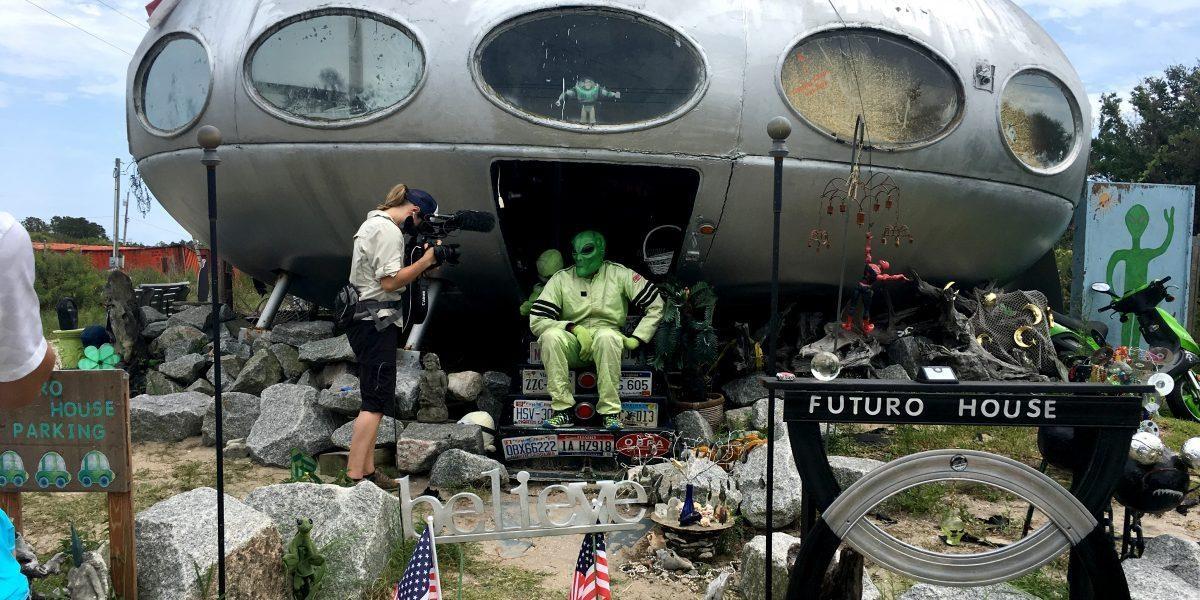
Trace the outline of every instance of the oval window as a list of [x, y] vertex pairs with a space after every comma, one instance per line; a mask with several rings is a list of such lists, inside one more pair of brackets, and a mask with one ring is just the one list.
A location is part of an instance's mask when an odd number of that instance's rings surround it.
[[852, 141], [858, 116], [864, 115], [868, 143], [879, 148], [895, 149], [926, 143], [944, 134], [957, 122], [963, 102], [959, 81], [949, 67], [931, 53], [902, 38], [872, 30], [843, 30], [818, 33], [803, 40], [790, 51], [783, 63], [781, 77], [783, 91], [791, 107], [813, 126], [842, 140]]
[[1027, 71], [1018, 74], [1009, 81], [1002, 94], [1000, 118], [1004, 140], [1010, 150], [1024, 164], [1036, 170], [1049, 170], [1063, 164], [1072, 155], [1078, 135], [1076, 108], [1065, 87], [1055, 78], [1043, 72]]
[[690, 42], [662, 25], [639, 15], [604, 9], [543, 11], [522, 17], [492, 32], [481, 44], [477, 56], [478, 73], [487, 94], [511, 112], [556, 126], [587, 129], [621, 129], [625, 126], [660, 122], [682, 113], [698, 100], [704, 77], [703, 61]]
[[424, 73], [424, 57], [422, 49], [414, 37], [400, 25], [378, 16], [356, 11], [345, 10], [306, 14], [282, 23], [260, 39], [249, 54], [246, 70], [251, 86], [260, 99], [287, 117], [307, 123], [317, 123], [364, 119], [379, 115], [398, 105], [411, 96], [418, 86]]
[[146, 124], [152, 129], [165, 133], [177, 133], [194, 123], [204, 108], [210, 92], [211, 74], [206, 50], [196, 39], [186, 36], [172, 36], [161, 41], [147, 54], [141, 85], [139, 111]]

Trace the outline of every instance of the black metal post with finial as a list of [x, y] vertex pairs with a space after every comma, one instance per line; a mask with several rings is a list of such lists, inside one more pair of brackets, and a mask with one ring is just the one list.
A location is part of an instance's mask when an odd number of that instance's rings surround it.
[[200, 128], [197, 134], [197, 140], [203, 151], [201, 162], [206, 167], [209, 232], [209, 245], [208, 268], [210, 276], [211, 325], [214, 365], [214, 392], [216, 463], [218, 579], [217, 598], [226, 598], [224, 485], [223, 464], [223, 424], [221, 340], [220, 332], [222, 327], [220, 296], [217, 292], [220, 275], [217, 268], [219, 263], [218, 252], [216, 168], [221, 162], [216, 150], [221, 145], [221, 133], [215, 126], [207, 125]]
[[[771, 277], [770, 320], [768, 324], [767, 375], [774, 376], [777, 372], [777, 346], [780, 323], [779, 305], [780, 287], [779, 280], [780, 258], [780, 237], [783, 187], [783, 160], [789, 153], [786, 142], [793, 128], [787, 118], [780, 116], [772, 119], [767, 126], [767, 131], [772, 140], [770, 154], [774, 161], [772, 263]], [[776, 400], [774, 388], [768, 392], [768, 436], [766, 466], [766, 525], [764, 581], [767, 599], [772, 598], [773, 546], [773, 516], [774, 460], [776, 435], [775, 412]]]

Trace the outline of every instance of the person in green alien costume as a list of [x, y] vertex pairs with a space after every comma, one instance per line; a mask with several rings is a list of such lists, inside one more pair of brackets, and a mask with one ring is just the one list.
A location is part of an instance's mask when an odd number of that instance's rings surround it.
[[545, 284], [553, 274], [563, 269], [564, 265], [562, 255], [557, 249], [545, 250], [538, 258], [536, 264], [540, 282], [534, 285], [528, 298], [520, 307], [520, 314], [524, 317], [528, 317], [533, 305], [545, 288]]
[[[1148, 227], [1150, 219], [1148, 210], [1142, 204], [1134, 204], [1125, 215], [1125, 223], [1131, 237], [1131, 248], [1114, 251], [1107, 266], [1106, 281], [1113, 288], [1115, 270], [1120, 263], [1124, 262], [1124, 285], [1121, 294], [1124, 295], [1144, 287], [1148, 282], [1149, 263], [1166, 253], [1173, 239], [1175, 209], [1164, 210], [1163, 214], [1167, 227], [1166, 237], [1158, 248], [1141, 248], [1141, 239]], [[1121, 344], [1127, 346], [1138, 346], [1140, 342], [1140, 331], [1135, 318], [1131, 318], [1122, 324]]]
[[[664, 303], [656, 286], [634, 271], [622, 265], [605, 260], [605, 238], [596, 231], [584, 231], [575, 236], [572, 242], [574, 268], [560, 270], [551, 277], [530, 310], [530, 328], [539, 341], [542, 359], [546, 369], [553, 414], [544, 424], [555, 429], [574, 425], [570, 410], [575, 404], [570, 369], [595, 363], [599, 398], [597, 411], [604, 416], [604, 426], [612, 430], [621, 429], [618, 388], [623, 350], [634, 350], [652, 338], [663, 314]], [[630, 338], [619, 331], [625, 323], [630, 303], [644, 314]]]
[[599, 100], [603, 98], [621, 99], [620, 91], [610, 91], [596, 83], [594, 79], [585, 76], [578, 78], [574, 87], [563, 91], [555, 102], [556, 107], [562, 106], [565, 97], [575, 98], [580, 103], [580, 122], [586, 124], [596, 124], [596, 116], [595, 107]]

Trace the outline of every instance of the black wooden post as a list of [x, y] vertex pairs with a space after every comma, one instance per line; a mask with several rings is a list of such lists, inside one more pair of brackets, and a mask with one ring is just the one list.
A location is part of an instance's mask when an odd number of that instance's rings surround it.
[[[778, 331], [781, 325], [779, 314], [779, 285], [780, 237], [783, 181], [783, 160], [789, 153], [785, 142], [791, 131], [791, 124], [784, 116], [773, 118], [768, 124], [767, 131], [772, 140], [772, 147], [769, 153], [774, 159], [772, 264], [771, 283], [770, 317], [768, 335], [767, 373], [772, 377], [778, 372], [776, 360]], [[772, 597], [773, 543], [773, 483], [775, 428], [774, 418], [775, 410], [775, 390], [771, 388], [768, 395], [768, 436], [766, 466], [766, 531], [765, 556], [765, 589], [768, 600]]]

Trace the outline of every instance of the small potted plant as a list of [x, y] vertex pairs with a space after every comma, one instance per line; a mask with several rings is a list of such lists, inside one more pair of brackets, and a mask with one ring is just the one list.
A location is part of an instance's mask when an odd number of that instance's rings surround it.
[[723, 420], [724, 398], [721, 394], [710, 391], [711, 373], [719, 357], [717, 332], [712, 323], [717, 299], [715, 292], [707, 283], [701, 282], [688, 286], [674, 280], [659, 284], [659, 289], [664, 301], [664, 313], [655, 336], [655, 351], [652, 362], [654, 368], [670, 373], [669, 380], [674, 377], [671, 387], [674, 405], [677, 411], [697, 410], [717, 429]]

